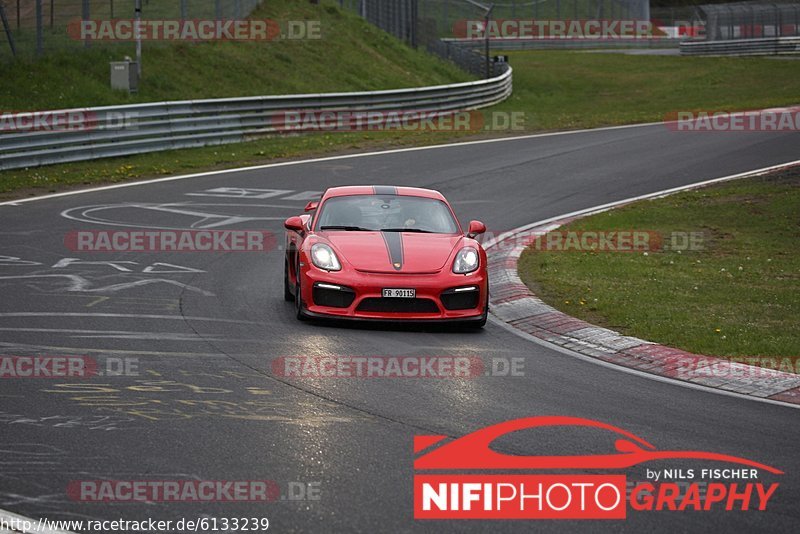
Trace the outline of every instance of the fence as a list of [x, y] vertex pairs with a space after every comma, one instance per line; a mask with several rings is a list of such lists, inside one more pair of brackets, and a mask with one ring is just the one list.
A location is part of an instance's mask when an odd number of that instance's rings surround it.
[[[463, 37], [456, 30], [460, 22], [484, 20], [485, 11], [465, 0], [338, 0], [341, 6], [356, 11], [373, 24], [413, 46], [424, 46], [428, 51], [450, 60], [477, 76], [485, 76], [485, 60], [480, 52], [454, 42], [453, 38]], [[493, 4], [491, 16], [492, 20], [509, 19], [565, 20], [592, 19], [603, 19], [650, 20], [649, 0], [524, 0], [496, 3], [484, 0], [484, 4]]]
[[[434, 33], [430, 37], [453, 37], [453, 27], [460, 20], [481, 20], [484, 14], [483, 10], [465, 0], [339, 0], [340, 5], [356, 11], [375, 24], [398, 37], [404, 38], [394, 30], [403, 27], [402, 19], [412, 13], [416, 15], [422, 33]], [[649, 0], [523, 0], [499, 2], [480, 0], [482, 4], [493, 4], [492, 19], [627, 19], [650, 20]], [[404, 5], [417, 5], [413, 9]]]
[[[507, 52], [525, 50], [589, 49], [621, 49], [626, 48], [673, 49], [678, 47], [680, 40], [676, 38], [653, 37], [655, 38], [620, 39], [609, 39], [603, 40], [597, 39], [575, 40], [544, 39], [514, 40], [510, 39], [500, 40], [490, 40], [490, 50]], [[463, 47], [472, 48], [479, 51], [485, 49], [485, 41], [470, 39], [441, 39], [447, 44], [454, 47]]]
[[725, 41], [725, 40], [800, 36], [800, 1], [787, 3], [776, 3], [762, 4], [747, 2], [725, 4], [698, 5], [698, 23], [705, 25], [705, 36], [707, 41]]
[[701, 29], [697, 37], [703, 38], [680, 43], [680, 55], [765, 55], [796, 54], [800, 53], [800, 2], [796, 1], [782, 1], [766, 4], [747, 2], [703, 5], [697, 6], [691, 26]]
[[[61, 50], [71, 51], [83, 48], [114, 47], [116, 57], [131, 55], [131, 43], [77, 41], [67, 36], [65, 28], [70, 22], [78, 20], [119, 19], [133, 19], [135, 0], [0, 0], [0, 15], [5, 14], [8, 36], [0, 29], [0, 62], [14, 58], [9, 41], [13, 42], [17, 57], [26, 58]], [[484, 11], [465, 0], [321, 0], [355, 11], [372, 23], [415, 47], [420, 46], [454, 61], [477, 75], [484, 76], [483, 69], [472, 53], [457, 50], [438, 42], [440, 38], [460, 37], [452, 31], [459, 21], [484, 19]], [[492, 19], [533, 19], [544, 20], [607, 19], [650, 20], [649, 0], [506, 0], [493, 5]], [[271, 0], [142, 0], [142, 19], [244, 19], [257, 7]], [[156, 40], [147, 46], [159, 45]]]
[[[424, 110], [428, 112], [443, 112], [481, 108], [502, 101], [512, 93], [512, 70], [506, 64], [501, 75], [491, 79], [441, 86], [369, 92], [273, 96], [152, 103], [71, 110], [37, 115], [46, 124], [62, 123], [62, 128], [36, 131], [0, 128], [0, 170], [176, 149], [245, 141], [258, 136], [286, 131], [286, 111], [340, 110], [377, 111], [406, 110]], [[314, 130], [314, 124], [296, 125], [290, 131]], [[33, 117], [25, 116], [25, 124], [36, 124]]]
[[[10, 42], [14, 42], [16, 57], [27, 58], [60, 50], [76, 50], [93, 46], [113, 47], [130, 50], [130, 43], [96, 43], [77, 41], [68, 36], [66, 30], [69, 23], [77, 20], [120, 19], [134, 19], [135, 0], [0, 0], [0, 14], [4, 14], [7, 25], [7, 34], [0, 20], [0, 61], [14, 59]], [[218, 20], [247, 18], [257, 6], [267, 0], [142, 0], [142, 19], [209, 19]]]

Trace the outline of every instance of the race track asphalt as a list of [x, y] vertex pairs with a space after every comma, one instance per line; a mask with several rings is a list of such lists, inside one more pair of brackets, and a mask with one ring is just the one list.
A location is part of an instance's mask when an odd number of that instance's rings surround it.
[[[75, 230], [163, 228], [267, 229], [282, 239], [282, 220], [301, 211], [308, 198], [330, 186], [353, 184], [413, 185], [440, 190], [452, 203], [462, 223], [479, 218], [495, 233], [553, 216], [659, 190], [795, 160], [800, 152], [797, 133], [683, 133], [652, 125], [336, 159], [231, 172], [0, 206], [0, 355], [87, 355], [109, 366], [121, 361], [136, 365], [127, 375], [81, 379], [0, 379], [0, 508], [34, 518], [169, 519], [208, 517], [268, 517], [277, 532], [528, 531], [794, 531], [800, 517], [800, 430], [797, 410], [683, 388], [594, 365], [522, 339], [491, 323], [478, 333], [446, 329], [299, 323], [282, 297], [283, 251], [219, 253], [77, 253], [64, 246], [65, 233]], [[766, 512], [628, 512], [627, 520], [567, 522], [414, 521], [413, 516], [413, 435], [440, 434], [457, 437], [497, 422], [538, 415], [567, 415], [594, 419], [628, 430], [663, 449], [712, 451], [744, 457], [778, 467], [785, 472]], [[480, 376], [473, 379], [301, 379], [276, 376], [271, 365], [277, 357], [298, 356], [467, 356], [524, 360], [524, 376]], [[290, 487], [319, 489], [318, 500], [281, 499], [268, 503], [86, 503], [69, 498], [71, 480], [185, 480], [273, 480], [286, 498]], [[497, 448], [515, 454], [585, 454], [613, 451], [613, 444], [602, 432], [552, 430], [521, 432], [502, 438]], [[644, 480], [645, 468], [717, 467], [707, 463], [667, 461], [625, 470], [629, 480]], [[253, 199], [222, 188], [277, 190]]]

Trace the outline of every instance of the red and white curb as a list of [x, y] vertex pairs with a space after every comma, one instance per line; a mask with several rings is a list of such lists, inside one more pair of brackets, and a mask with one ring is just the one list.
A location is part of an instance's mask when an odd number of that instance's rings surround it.
[[517, 266], [520, 255], [534, 239], [575, 219], [648, 198], [654, 198], [723, 181], [759, 175], [800, 164], [800, 160], [784, 164], [654, 193], [572, 213], [524, 226], [502, 235], [486, 244], [490, 285], [490, 309], [492, 315], [525, 337], [531, 336], [580, 355], [632, 370], [646, 373], [664, 380], [673, 380], [731, 393], [800, 406], [800, 375], [757, 367], [716, 357], [699, 355], [621, 334], [609, 329], [596, 326], [563, 313], [544, 303], [519, 278]]

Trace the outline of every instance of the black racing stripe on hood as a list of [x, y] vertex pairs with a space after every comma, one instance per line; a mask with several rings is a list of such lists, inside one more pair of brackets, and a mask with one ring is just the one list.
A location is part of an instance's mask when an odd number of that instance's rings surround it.
[[404, 262], [404, 256], [402, 236], [401, 232], [381, 232], [389, 255], [390, 262], [395, 270], [401, 270]]

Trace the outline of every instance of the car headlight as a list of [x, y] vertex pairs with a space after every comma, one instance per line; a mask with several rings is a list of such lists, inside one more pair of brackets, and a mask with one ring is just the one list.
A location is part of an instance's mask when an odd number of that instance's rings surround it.
[[466, 274], [475, 271], [479, 266], [479, 254], [477, 249], [473, 247], [464, 247], [457, 254], [453, 263], [452, 272], [458, 274]]
[[335, 253], [328, 245], [321, 243], [317, 243], [311, 246], [311, 256], [313, 264], [318, 268], [329, 271], [336, 271], [341, 270], [341, 265]]

